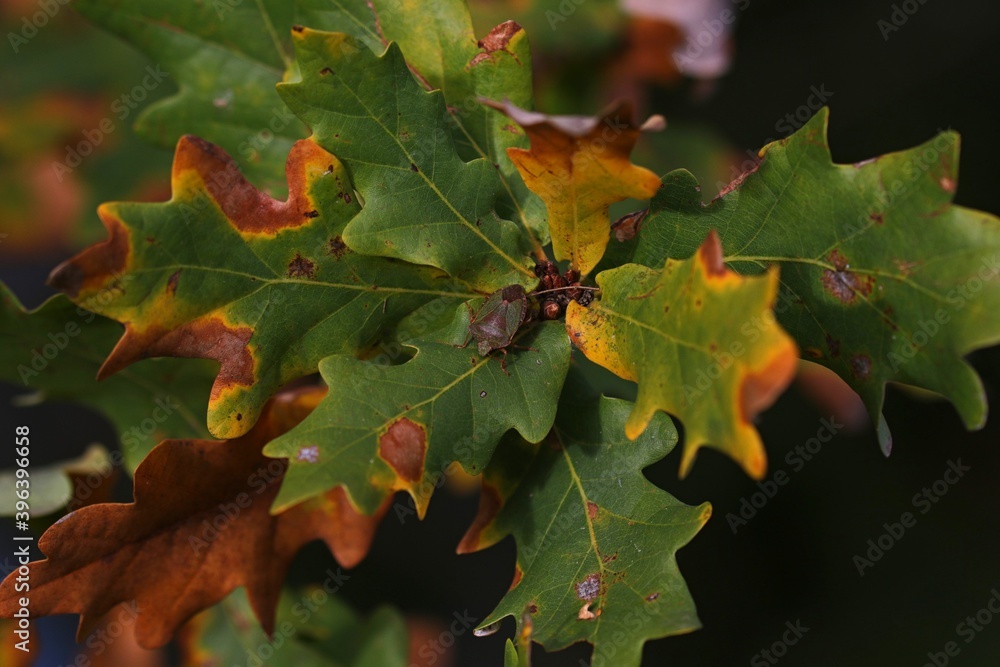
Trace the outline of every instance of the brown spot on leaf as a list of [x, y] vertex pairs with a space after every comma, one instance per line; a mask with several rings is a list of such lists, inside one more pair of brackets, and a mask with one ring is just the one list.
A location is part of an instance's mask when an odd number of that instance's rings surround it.
[[601, 578], [600, 574], [596, 573], [591, 573], [583, 581], [576, 583], [576, 593], [578, 598], [586, 601], [590, 601], [596, 598], [600, 592]]
[[660, 594], [658, 592], [648, 595], [645, 599], [650, 602], [654, 601], [658, 598]]
[[830, 263], [834, 265], [834, 270], [824, 269], [821, 279], [825, 291], [833, 296], [842, 303], [851, 304], [855, 302], [859, 295], [866, 298], [874, 289], [874, 278], [870, 276], [861, 277], [849, 269], [849, 262], [838, 250], [834, 250], [827, 256]]
[[291, 278], [298, 278], [315, 279], [315, 263], [309, 259], [304, 257], [300, 253], [296, 253], [294, 259], [289, 263], [286, 275]]
[[176, 270], [168, 279], [166, 289], [167, 293], [171, 295], [175, 295], [177, 290], [181, 270]]
[[326, 246], [326, 251], [328, 255], [333, 255], [338, 260], [342, 258], [349, 250], [346, 244], [341, 237], [338, 235], [329, 239]]
[[850, 364], [853, 374], [858, 380], [866, 380], [870, 374], [872, 365], [872, 360], [868, 355], [862, 354], [851, 356]]
[[320, 76], [325, 76], [333, 74], [333, 70], [332, 69], [328, 67], [323, 67], [319, 72]]
[[828, 332], [825, 336], [825, 341], [830, 353], [831, 358], [838, 358], [840, 354], [840, 349], [841, 345], [839, 339], [834, 338]]
[[308, 218], [315, 218], [319, 216], [319, 212], [316, 210], [312, 210], [304, 213], [303, 215]]
[[956, 184], [954, 180], [948, 177], [942, 177], [939, 182], [942, 189], [951, 194], [955, 193], [956, 189]]
[[587, 503], [587, 513], [590, 520], [592, 521], [596, 519], [598, 512], [598, 505], [588, 500]]
[[426, 432], [422, 426], [406, 418], [400, 418], [391, 425], [386, 432], [379, 437], [378, 454], [396, 473], [401, 480], [412, 483], [417, 481], [422, 477], [426, 452]]
[[884, 224], [884, 215], [880, 212], [873, 212], [869, 214], [869, 219], [871, 219], [876, 225], [880, 225]]
[[412, 163], [410, 165], [410, 170], [414, 172], [419, 172], [419, 169], [416, 164]]
[[529, 613], [529, 614], [533, 614], [537, 613], [538, 609], [538, 605], [534, 603], [530, 603], [527, 608]]
[[603, 556], [602, 559], [602, 563], [606, 564], [617, 560], [618, 556], [617, 550], [615, 553]]
[[597, 615], [590, 610], [591, 603], [588, 602], [582, 606], [578, 613], [578, 620], [593, 620]]

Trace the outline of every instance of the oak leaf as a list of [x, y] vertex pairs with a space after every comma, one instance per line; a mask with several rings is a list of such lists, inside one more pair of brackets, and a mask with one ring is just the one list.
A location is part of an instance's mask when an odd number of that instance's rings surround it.
[[[545, 201], [554, 254], [557, 260], [569, 260], [573, 269], [584, 275], [598, 265], [609, 241], [611, 223], [608, 211], [610, 204], [629, 198], [647, 199], [655, 194], [660, 185], [660, 179], [655, 173], [631, 163], [630, 155], [642, 129], [633, 124], [631, 104], [623, 103], [613, 106], [599, 117], [553, 116], [523, 110], [510, 103], [486, 102], [505, 113], [527, 133], [531, 146], [529, 150], [512, 146], [507, 153], [520, 172], [526, 185]], [[662, 117], [653, 117], [643, 128], [656, 128], [662, 124]]]
[[503, 361], [476, 353], [474, 344], [458, 347], [468, 340], [469, 311], [460, 307], [445, 328], [429, 332], [404, 344], [415, 354], [403, 364], [387, 366], [342, 355], [331, 356], [321, 362], [320, 371], [330, 388], [326, 397], [304, 423], [267, 445], [264, 453], [290, 459], [290, 470], [276, 504], [276, 510], [336, 487], [343, 487], [361, 511], [372, 512], [395, 490], [407, 491], [413, 499], [415, 513], [423, 518], [432, 494], [454, 461], [475, 475], [486, 466], [497, 443], [507, 430], [515, 429], [525, 438], [536, 443], [547, 435], [555, 416], [557, 403], [570, 363], [570, 343], [560, 323], [546, 321], [520, 333]]
[[[573, 395], [564, 396], [551, 440], [533, 446], [511, 437], [502, 442], [484, 475], [479, 514], [458, 548], [462, 553], [484, 548], [512, 533], [517, 546], [517, 562], [511, 589], [479, 628], [487, 627], [509, 615], [516, 618], [522, 647], [526, 637], [554, 651], [582, 640], [594, 645], [594, 663], [638, 667], [645, 640], [688, 632], [700, 627], [695, 607], [676, 563], [675, 553], [696, 535], [712, 513], [710, 505], [688, 506], [644, 480], [640, 470], [667, 455], [677, 443], [677, 433], [667, 415], [657, 414], [635, 443], [623, 438], [623, 428], [632, 406], [624, 400]], [[507, 648], [507, 665], [515, 664], [515, 652]]]
[[315, 371], [320, 359], [335, 352], [356, 353], [372, 343], [384, 327], [429, 299], [440, 296], [473, 296], [441, 278], [438, 271], [356, 254], [343, 242], [343, 228], [361, 210], [345, 171], [337, 159], [309, 140], [297, 142], [288, 157], [289, 200], [280, 202], [255, 189], [242, 176], [232, 159], [212, 144], [186, 136], [178, 143], [172, 175], [173, 199], [160, 204], [110, 203], [98, 208], [110, 239], [87, 249], [54, 270], [49, 283], [67, 292], [71, 299], [125, 324], [125, 333], [100, 369], [99, 379], [107, 377], [143, 358], [161, 356], [208, 358], [221, 363], [208, 405], [208, 429], [215, 437], [237, 437], [250, 429], [267, 398], [288, 382]]
[[684, 425], [686, 444], [681, 464], [681, 475], [687, 475], [699, 448], [708, 444], [729, 454], [754, 478], [762, 478], [766, 469], [766, 456], [761, 439], [752, 422], [757, 413], [771, 404], [793, 378], [797, 363], [796, 343], [777, 325], [771, 309], [777, 294], [778, 274], [775, 269], [760, 277], [744, 277], [724, 267], [718, 236], [712, 231], [694, 256], [684, 261], [668, 260], [660, 271], [630, 263], [597, 275], [602, 297], [587, 308], [571, 302], [565, 323], [572, 339], [588, 358], [626, 379], [638, 382], [638, 398], [624, 430], [631, 440], [643, 432], [656, 410], [664, 410], [678, 417]]
[[928, 389], [950, 400], [969, 429], [983, 427], [988, 405], [981, 380], [962, 355], [1000, 340], [1000, 220], [995, 215], [954, 205], [959, 157], [959, 135], [949, 130], [920, 146], [851, 165], [834, 164], [827, 139], [828, 110], [822, 110], [792, 136], [763, 147], [759, 165], [733, 182], [711, 204], [703, 205], [696, 180], [681, 169], [667, 175], [644, 222], [632, 261], [655, 269], [667, 258], [690, 257], [711, 228], [720, 232], [726, 266], [748, 276], [780, 266], [781, 284], [775, 311], [782, 326], [796, 339], [804, 358], [831, 368], [864, 399], [884, 453], [890, 453], [892, 438], [882, 412], [887, 381]]
[[[237, 586], [245, 586], [254, 611], [266, 633], [273, 631], [276, 606], [286, 571], [297, 551], [309, 541], [323, 539], [343, 566], [352, 567], [364, 557], [385, 507], [366, 517], [355, 513], [341, 489], [273, 516], [269, 509], [284, 477], [287, 462], [262, 456], [262, 445], [296, 425], [323, 397], [320, 388], [275, 397], [251, 432], [232, 441], [166, 440], [153, 450], [136, 471], [134, 503], [92, 505], [67, 515], [44, 533], [38, 545], [48, 558], [29, 564], [32, 589], [29, 610], [33, 617], [71, 612], [81, 615], [78, 638], [84, 638], [105, 613], [122, 601], [137, 601], [136, 638], [143, 647], [156, 648], [168, 642], [180, 625], [197, 612], [220, 601]], [[15, 571], [0, 584], [0, 617], [11, 617], [18, 607]]]

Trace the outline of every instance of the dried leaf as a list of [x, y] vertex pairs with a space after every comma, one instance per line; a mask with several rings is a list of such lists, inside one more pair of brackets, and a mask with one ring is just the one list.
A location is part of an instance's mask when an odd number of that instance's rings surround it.
[[[71, 612], [82, 615], [77, 638], [85, 637], [103, 615], [121, 601], [137, 601], [136, 637], [141, 646], [154, 649], [167, 643], [183, 622], [199, 611], [218, 602], [237, 586], [245, 586], [255, 613], [267, 633], [274, 629], [275, 609], [286, 570], [302, 545], [321, 538], [346, 568], [363, 559], [385, 506], [369, 518], [355, 513], [340, 489], [275, 516], [268, 511], [284, 476], [286, 462], [262, 456], [262, 445], [296, 425], [322, 399], [322, 390], [314, 389], [275, 398], [250, 433], [233, 441], [166, 440], [153, 450], [136, 471], [134, 503], [92, 505], [67, 515], [44, 533], [38, 544], [48, 559], [30, 563], [32, 589], [29, 608], [32, 617]], [[0, 616], [12, 616], [21, 593], [15, 591], [16, 571], [0, 584]]]

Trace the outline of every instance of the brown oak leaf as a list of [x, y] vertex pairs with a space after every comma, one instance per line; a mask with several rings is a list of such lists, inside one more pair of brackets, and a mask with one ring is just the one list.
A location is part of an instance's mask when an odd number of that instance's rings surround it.
[[[273, 516], [269, 511], [285, 473], [288, 461], [262, 456], [263, 445], [298, 424], [326, 394], [324, 389], [312, 388], [282, 394], [269, 402], [260, 420], [248, 434], [230, 441], [167, 440], [158, 445], [136, 469], [134, 503], [97, 504], [72, 512], [47, 530], [38, 542], [47, 559], [29, 564], [31, 587], [29, 610], [32, 617], [64, 613], [81, 614], [78, 638], [84, 638], [116, 604], [134, 600], [137, 608], [136, 637], [141, 646], [152, 649], [168, 643], [180, 625], [201, 610], [218, 602], [239, 585], [246, 587], [254, 612], [269, 635], [273, 631], [276, 605], [287, 569], [298, 550], [311, 540], [324, 540], [344, 568], [354, 566], [365, 556], [387, 503], [371, 517], [356, 513], [341, 487]], [[12, 617], [24, 593], [15, 591], [17, 570], [0, 584], [0, 617]]]

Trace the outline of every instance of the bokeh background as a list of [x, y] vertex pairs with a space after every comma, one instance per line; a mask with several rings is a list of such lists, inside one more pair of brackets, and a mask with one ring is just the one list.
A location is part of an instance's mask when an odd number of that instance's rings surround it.
[[[796, 621], [809, 631], [776, 662], [785, 665], [924, 665], [951, 640], [961, 649], [947, 664], [967, 667], [1000, 665], [1000, 618], [994, 618], [967, 643], [956, 626], [985, 607], [1000, 582], [1000, 420], [994, 418], [979, 432], [967, 434], [951, 405], [922, 394], [889, 386], [885, 415], [895, 435], [895, 451], [886, 459], [856, 401], [828, 378], [808, 371], [759, 421], [773, 471], [785, 470], [790, 480], [735, 534], [726, 517], [760, 489], [729, 460], [705, 449], [686, 480], [677, 480], [678, 451], [646, 471], [649, 479], [688, 503], [712, 502], [715, 516], [678, 558], [705, 627], [696, 633], [647, 644], [644, 664], [678, 666], [765, 665], [762, 655]], [[814, 89], [829, 92], [831, 146], [836, 162], [848, 163], [916, 145], [951, 127], [963, 135], [957, 203], [1000, 212], [1000, 133], [996, 131], [1000, 64], [997, 49], [1000, 4], [973, 0], [828, 2], [819, 0], [744, 0], [720, 3], [739, 17], [731, 34], [712, 41], [715, 62], [693, 77], [679, 71], [670, 51], [698, 32], [623, 14], [599, 0], [476, 2], [473, 6], [482, 34], [495, 22], [513, 17], [527, 27], [537, 62], [538, 106], [548, 112], [595, 113], [619, 94], [633, 97], [643, 113], [662, 113], [668, 120], [668, 131], [644, 138], [635, 161], [660, 172], [684, 166], [699, 176], [707, 200], [763, 145], [788, 133], [787, 115], [807, 103]], [[147, 144], [129, 129], [136, 113], [175, 90], [169, 82], [155, 88], [72, 173], [57, 179], [50, 165], [108, 114], [114, 99], [134, 86], [150, 62], [64, 7], [18, 52], [0, 43], [0, 277], [30, 307], [51, 294], [43, 283], [51, 267], [104, 235], [93, 209], [103, 201], [167, 199], [171, 150]], [[342, 597], [364, 612], [390, 602], [433, 631], [459, 611], [483, 619], [504, 593], [512, 576], [514, 548], [510, 539], [486, 552], [457, 558], [453, 549], [476, 512], [477, 496], [466, 489], [446, 488], [435, 496], [426, 521], [386, 519], [368, 559], [352, 573]], [[3, 426], [28, 420], [35, 430], [34, 465], [76, 457], [93, 441], [115, 445], [115, 433], [100, 416], [72, 404], [15, 407], [10, 401], [24, 389], [4, 384], [0, 397]], [[502, 639], [514, 630], [510, 620], [497, 635], [480, 639], [465, 631], [436, 665], [501, 665]], [[75, 616], [40, 620], [43, 666], [69, 664], [75, 658]], [[852, 561], [906, 511], [917, 513], [917, 523], [862, 577]], [[813, 436], [830, 415], [847, 426], [797, 472], [784, 457]], [[912, 499], [959, 460], [971, 470], [924, 514], [914, 509]], [[972, 354], [993, 406], [1000, 401], [1000, 348]], [[38, 10], [35, 0], [1, 0], [0, 33], [20, 30], [23, 18]], [[314, 545], [302, 553], [291, 575], [297, 584], [334, 563], [325, 550]], [[579, 665], [589, 650], [576, 646], [555, 655], [536, 651], [537, 665]], [[169, 649], [145, 664], [178, 664], [177, 649]], [[608, 392], [628, 396], [629, 388], [598, 376]], [[907, 20], [886, 34], [895, 9]], [[630, 3], [648, 14], [660, 11], [654, 3]], [[128, 501], [129, 482], [120, 480], [116, 494]], [[9, 544], [9, 524], [4, 523], [0, 541]]]

